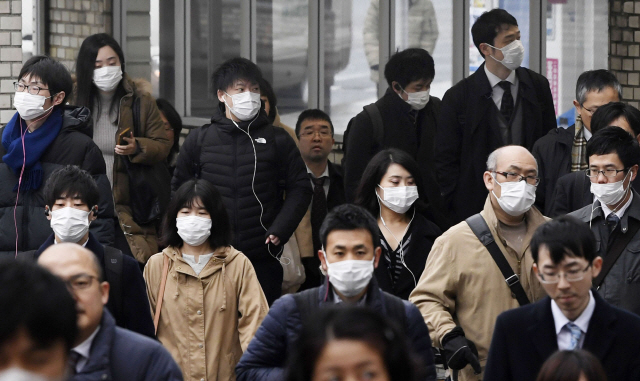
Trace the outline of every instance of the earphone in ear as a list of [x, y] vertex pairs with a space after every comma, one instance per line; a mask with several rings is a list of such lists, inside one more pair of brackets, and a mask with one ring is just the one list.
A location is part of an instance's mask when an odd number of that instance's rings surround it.
[[50, 215], [50, 211], [48, 207], [45, 207], [45, 211], [44, 212], [45, 216], [49, 216]]
[[402, 90], [399, 84], [397, 82], [394, 86], [395, 89], [399, 91], [403, 91]]
[[98, 207], [95, 205], [91, 208], [90, 213], [93, 212], [94, 215], [96, 215], [98, 211]]

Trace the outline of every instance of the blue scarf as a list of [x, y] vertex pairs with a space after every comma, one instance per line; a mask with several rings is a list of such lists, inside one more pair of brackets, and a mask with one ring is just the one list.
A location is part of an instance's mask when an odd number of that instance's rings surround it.
[[[43, 154], [59, 134], [62, 126], [62, 113], [57, 110], [53, 110], [42, 125], [32, 133], [26, 132], [24, 135], [24, 149], [26, 153], [25, 169], [20, 189], [23, 190], [33, 190], [37, 189], [41, 186], [43, 177], [43, 171], [40, 159]], [[2, 139], [2, 144], [7, 153], [1, 159], [11, 168], [15, 175], [19, 177], [24, 159], [21, 134], [27, 127], [27, 123], [19, 117], [17, 111], [13, 117], [3, 130]], [[18, 184], [17, 182], [13, 190], [17, 192]]]

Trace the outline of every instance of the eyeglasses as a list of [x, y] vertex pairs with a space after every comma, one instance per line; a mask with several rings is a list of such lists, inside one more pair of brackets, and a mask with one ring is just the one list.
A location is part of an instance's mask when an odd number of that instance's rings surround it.
[[22, 83], [18, 82], [14, 82], [14, 87], [17, 92], [24, 92], [26, 88], [28, 92], [28, 93], [34, 95], [38, 95], [41, 90], [49, 90], [48, 88], [44, 88], [36, 85], [26, 85]]
[[514, 182], [525, 181], [529, 184], [535, 186], [539, 185], [540, 179], [541, 178], [534, 176], [523, 176], [519, 174], [511, 172], [505, 172], [493, 171], [493, 173], [500, 174], [506, 178], [507, 182]]
[[313, 137], [317, 134], [322, 138], [330, 137], [331, 136], [331, 132], [327, 130], [313, 131], [311, 130], [307, 130], [300, 133], [300, 137], [309, 138]]
[[585, 107], [582, 104], [582, 108], [588, 112], [589, 112], [590, 115], [593, 115], [598, 109], [598, 107], [595, 107], [593, 110]]
[[539, 272], [539, 281], [544, 284], [555, 284], [559, 283], [561, 277], [563, 276], [567, 282], [575, 282], [580, 281], [584, 279], [584, 275], [591, 265], [592, 264], [588, 264], [587, 267], [582, 270], [570, 270], [566, 272], [552, 273], [547, 273]]
[[615, 178], [619, 172], [623, 172], [628, 170], [628, 168], [625, 168], [620, 170], [616, 169], [608, 169], [604, 170], [592, 169], [587, 169], [585, 172], [587, 177], [591, 179], [596, 179], [599, 175], [601, 172], [605, 177], [610, 178]]
[[90, 287], [93, 281], [93, 279], [97, 279], [97, 277], [87, 274], [78, 274], [65, 281], [64, 282], [70, 292], [80, 291], [86, 289]]

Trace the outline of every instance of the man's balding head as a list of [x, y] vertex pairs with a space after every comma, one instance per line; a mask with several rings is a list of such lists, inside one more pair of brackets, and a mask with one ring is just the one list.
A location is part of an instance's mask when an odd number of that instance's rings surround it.
[[[516, 145], [511, 145], [507, 146], [501, 147], [492, 152], [489, 156], [487, 162], [487, 171], [491, 172], [494, 171], [502, 171], [502, 169], [498, 169], [499, 164], [501, 166], [506, 162], [508, 163], [522, 161], [534, 164], [537, 172], [537, 162], [533, 155], [524, 147]], [[508, 166], [511, 164], [505, 164]]]
[[98, 327], [102, 318], [104, 305], [107, 303], [109, 295], [109, 284], [102, 281], [102, 267], [93, 253], [79, 245], [71, 243], [61, 243], [51, 246], [42, 253], [38, 259], [38, 264], [45, 268], [66, 282], [75, 300], [78, 314], [78, 324], [80, 332], [76, 345], [87, 339]]

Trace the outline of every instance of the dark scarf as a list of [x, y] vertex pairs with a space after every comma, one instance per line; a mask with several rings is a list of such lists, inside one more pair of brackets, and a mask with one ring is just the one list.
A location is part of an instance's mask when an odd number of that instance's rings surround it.
[[[30, 134], [28, 131], [24, 133], [24, 150], [27, 154], [25, 159], [23, 155], [23, 148], [22, 133], [27, 129], [27, 123], [19, 117], [17, 112], [5, 127], [2, 136], [2, 144], [7, 153], [2, 158], [4, 162], [11, 168], [15, 175], [19, 177], [24, 161], [25, 169], [20, 189], [23, 190], [33, 190], [37, 189], [41, 186], [43, 177], [43, 171], [40, 159], [43, 154], [59, 134], [62, 126], [62, 113], [56, 110], [54, 110], [40, 127]], [[15, 184], [14, 191], [17, 191], [18, 183]]]

